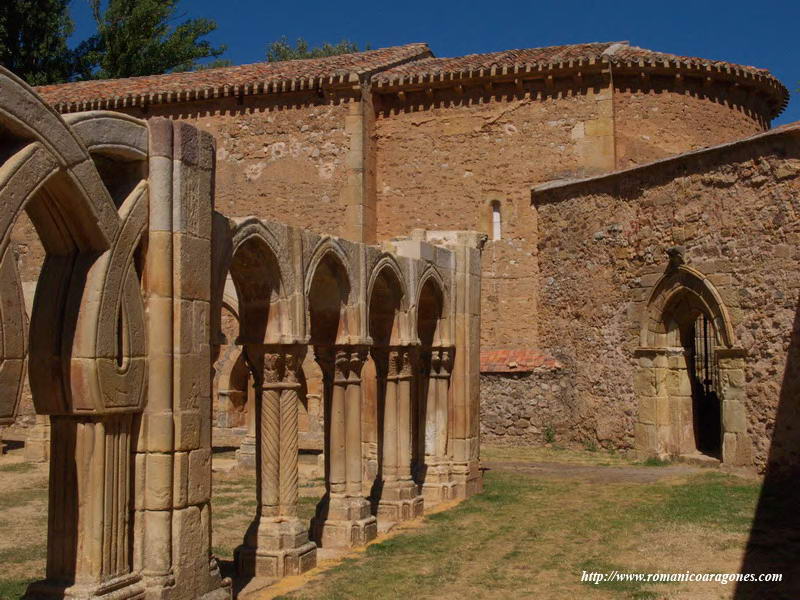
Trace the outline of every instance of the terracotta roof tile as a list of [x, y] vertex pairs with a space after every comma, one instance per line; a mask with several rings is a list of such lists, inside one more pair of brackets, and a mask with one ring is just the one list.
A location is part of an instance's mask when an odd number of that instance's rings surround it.
[[598, 59], [615, 42], [606, 42], [511, 50], [485, 54], [473, 54], [451, 58], [426, 58], [392, 68], [373, 75], [373, 82], [391, 82], [403, 76], [432, 75], [462, 71], [477, 71], [481, 69], [489, 70], [494, 67], [521, 65], [557, 64], [557, 63], [582, 60]]
[[647, 63], [655, 61], [714, 67], [728, 67], [762, 75], [769, 75], [769, 70], [748, 66], [736, 65], [732, 63], [675, 55], [632, 46], [625, 42], [603, 42], [511, 50], [485, 54], [472, 54], [454, 58], [434, 57], [424, 58], [373, 74], [373, 81], [382, 82], [393, 81], [402, 76], [435, 75], [454, 72], [507, 67], [518, 65], [545, 66], [583, 62], [602, 61], [617, 63], [643, 61]]
[[232, 95], [287, 91], [320, 87], [324, 83], [344, 83], [354, 76], [360, 78], [371, 77], [375, 87], [411, 85], [438, 77], [458, 79], [499, 74], [517, 69], [533, 70], [572, 68], [602, 63], [624, 66], [712, 72], [729, 79], [745, 80], [766, 90], [775, 102], [775, 114], [779, 114], [788, 101], [788, 91], [768, 70], [724, 62], [664, 53], [632, 46], [625, 42], [600, 42], [514, 50], [449, 58], [435, 58], [426, 44], [420, 43], [323, 58], [270, 63], [266, 62], [200, 71], [111, 80], [77, 82], [36, 88], [43, 98], [62, 112], [95, 109], [112, 109], [147, 103], [181, 102]]
[[750, 80], [767, 89], [776, 101], [776, 115], [788, 104], [788, 90], [768, 70], [725, 62], [658, 52], [633, 46], [626, 42], [602, 42], [513, 50], [484, 54], [474, 54], [451, 58], [428, 57], [377, 72], [371, 78], [378, 88], [385, 86], [402, 86], [437, 79], [467, 79], [472, 77], [498, 75], [504, 71], [554, 69], [585, 66], [600, 63], [621, 66], [639, 66], [651, 68], [685, 69], [691, 71], [708, 71], [728, 78]]
[[551, 356], [533, 349], [501, 349], [495, 350], [480, 351], [480, 372], [489, 373], [530, 372], [540, 368], [551, 369], [562, 369], [562, 364]]
[[323, 58], [276, 62], [266, 62], [204, 70], [111, 80], [95, 80], [37, 87], [37, 92], [52, 105], [78, 104], [77, 110], [96, 108], [113, 108], [111, 101], [127, 99], [128, 104], [135, 104], [143, 98], [155, 103], [228, 95], [234, 93], [234, 88], [241, 88], [250, 93], [265, 91], [282, 91], [286, 89], [314, 87], [326, 80], [332, 82], [346, 82], [352, 74], [361, 77], [380, 69], [393, 67], [403, 62], [430, 55], [430, 50], [424, 42]]

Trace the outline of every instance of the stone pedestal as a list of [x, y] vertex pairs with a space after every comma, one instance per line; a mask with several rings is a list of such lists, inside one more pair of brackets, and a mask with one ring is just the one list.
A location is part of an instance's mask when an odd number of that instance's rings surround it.
[[243, 439], [240, 447], [236, 450], [235, 454], [238, 466], [244, 470], [255, 470], [256, 466], [256, 441], [255, 436], [253, 436], [248, 433]]
[[26, 460], [30, 462], [46, 462], [49, 460], [50, 440], [50, 428], [49, 417], [46, 415], [37, 415], [35, 425], [28, 430], [26, 439], [24, 452]]
[[377, 522], [376, 517], [372, 515], [369, 501], [362, 497], [350, 497], [334, 495], [325, 497], [318, 507], [316, 515], [312, 520], [312, 529], [314, 538], [323, 548], [336, 547], [352, 547], [364, 545], [377, 536]]
[[239, 575], [246, 577], [259, 577], [280, 578], [305, 572], [316, 566], [316, 545], [309, 540], [307, 526], [295, 517], [261, 517], [257, 523], [253, 523], [245, 538], [245, 543], [235, 550], [235, 561]]
[[378, 505], [377, 518], [381, 520], [397, 522], [412, 519], [421, 516], [424, 511], [424, 497], [420, 495], [416, 483], [396, 482], [391, 485], [384, 485]]
[[426, 469], [424, 479], [422, 486], [422, 494], [425, 500], [425, 503], [431, 506], [446, 501], [456, 498], [455, 483], [452, 478], [451, 471], [451, 465], [449, 460], [440, 463], [436, 462], [432, 459], [430, 463], [426, 465]]

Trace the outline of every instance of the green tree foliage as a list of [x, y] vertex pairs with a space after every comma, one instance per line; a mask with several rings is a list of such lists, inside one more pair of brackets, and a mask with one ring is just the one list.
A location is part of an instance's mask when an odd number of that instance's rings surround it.
[[71, 74], [71, 54], [67, 46], [67, 39], [73, 30], [73, 24], [68, 11], [69, 0], [0, 0], [0, 64], [11, 70], [32, 85], [65, 82]]
[[[289, 41], [285, 35], [278, 40], [272, 42], [267, 48], [266, 57], [269, 62], [273, 62], [311, 58], [317, 58], [352, 53], [360, 51], [356, 43], [345, 39], [336, 44], [330, 44], [326, 42], [319, 47], [309, 48], [308, 42], [302, 38], [298, 38], [294, 47]], [[363, 50], [370, 50], [372, 47], [368, 44]]]
[[90, 0], [97, 25], [97, 33], [77, 47], [76, 71], [80, 78], [119, 78], [191, 70], [199, 66], [198, 61], [207, 58], [216, 58], [226, 50], [224, 46], [215, 48], [203, 37], [216, 29], [216, 22], [202, 18], [186, 20], [174, 27], [170, 24], [178, 18], [175, 13], [178, 0], [109, 0], [104, 8], [100, 0]]
[[195, 66], [194, 70], [198, 71], [226, 67], [233, 66], [233, 62], [228, 59], [217, 58], [213, 60], [206, 63], [198, 64]]

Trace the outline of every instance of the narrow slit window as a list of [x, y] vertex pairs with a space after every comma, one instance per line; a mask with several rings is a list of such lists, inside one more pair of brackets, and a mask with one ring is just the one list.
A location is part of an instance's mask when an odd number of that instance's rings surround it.
[[501, 240], [502, 221], [500, 202], [496, 201], [491, 202], [492, 214], [492, 240]]

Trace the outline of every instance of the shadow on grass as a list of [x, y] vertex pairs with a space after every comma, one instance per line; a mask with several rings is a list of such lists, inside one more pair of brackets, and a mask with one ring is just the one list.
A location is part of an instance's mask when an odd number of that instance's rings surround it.
[[797, 600], [800, 596], [800, 488], [797, 481], [800, 473], [800, 306], [796, 310], [779, 397], [763, 486], [740, 571], [745, 574], [782, 574], [782, 582], [742, 582], [736, 585], [735, 600], [751, 600], [768, 598], [772, 600]]

